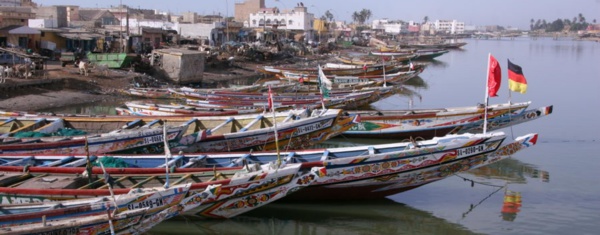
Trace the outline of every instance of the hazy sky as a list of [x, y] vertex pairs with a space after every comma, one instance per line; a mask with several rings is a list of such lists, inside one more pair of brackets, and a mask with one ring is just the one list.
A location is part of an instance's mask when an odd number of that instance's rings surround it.
[[[581, 13], [590, 24], [594, 18], [600, 24], [600, 0], [299, 0], [266, 0], [267, 7], [278, 7], [282, 9], [292, 8], [301, 2], [313, 13], [317, 16], [323, 15], [325, 11], [330, 10], [336, 19], [351, 21], [351, 16], [354, 11], [359, 11], [364, 8], [371, 10], [372, 16], [370, 20], [382, 18], [421, 21], [427, 15], [430, 21], [439, 19], [464, 21], [467, 25], [496, 25], [517, 27], [528, 30], [530, 19], [545, 19], [550, 22], [559, 19], [571, 19]], [[136, 8], [151, 9], [158, 9], [162, 11], [168, 11], [176, 14], [187, 11], [197, 12], [201, 14], [218, 14], [234, 16], [234, 2], [242, 2], [243, 0], [111, 0], [100, 1], [82, 0], [77, 1], [71, 0], [34, 0], [37, 4], [48, 5], [78, 5], [84, 7], [106, 7], [122, 3]]]

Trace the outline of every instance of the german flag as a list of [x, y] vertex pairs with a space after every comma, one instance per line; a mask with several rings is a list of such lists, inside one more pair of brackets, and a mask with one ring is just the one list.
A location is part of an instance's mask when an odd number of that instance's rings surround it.
[[508, 62], [508, 71], [509, 85], [509, 89], [512, 91], [519, 92], [523, 94], [526, 93], [527, 87], [527, 82], [523, 74], [522, 69], [521, 67], [517, 65], [512, 63], [509, 59]]

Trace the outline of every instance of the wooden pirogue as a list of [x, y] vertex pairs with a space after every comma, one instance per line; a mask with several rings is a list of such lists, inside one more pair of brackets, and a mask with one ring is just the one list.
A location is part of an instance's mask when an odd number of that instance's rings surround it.
[[12, 227], [20, 225], [39, 223], [44, 220], [49, 222], [62, 219], [100, 215], [105, 215], [109, 210], [112, 214], [127, 211], [125, 210], [148, 208], [146, 215], [150, 215], [156, 213], [171, 206], [177, 205], [187, 194], [191, 185], [189, 184], [183, 184], [170, 187], [142, 188], [132, 189], [129, 193], [117, 195], [113, 198], [108, 196], [95, 198], [66, 200], [58, 202], [54, 201], [16, 204], [4, 204], [0, 205], [0, 227]]
[[[41, 115], [4, 112], [13, 116], [3, 116], [3, 123], [22, 127], [30, 125], [40, 119], [48, 121], [45, 125], [34, 129], [39, 131], [61, 119], [66, 121], [75, 128], [91, 133], [96, 129], [117, 129], [126, 126], [134, 130], [164, 122], [171, 126], [186, 126], [177, 133], [171, 131], [168, 136], [173, 151], [195, 152], [200, 151], [204, 152], [246, 150], [272, 150], [276, 148], [273, 120], [265, 113], [249, 115], [205, 117], [175, 116], [75, 116], [47, 116]], [[353, 126], [353, 117], [342, 117], [342, 109], [311, 110], [301, 110], [291, 110], [275, 113], [278, 130], [278, 144], [283, 149], [302, 149], [335, 136]], [[0, 154], [6, 153], [65, 154], [85, 153], [85, 136], [78, 136], [56, 141], [38, 142], [44, 138], [25, 139], [21, 138], [13, 139], [9, 137], [4, 139], [5, 143], [0, 143]], [[136, 136], [132, 139], [127, 139], [120, 145], [128, 145], [131, 152], [144, 153], [161, 152], [162, 128], [154, 128], [146, 135]], [[96, 147], [89, 145], [89, 153], [94, 154], [118, 152], [114, 149], [103, 149], [101, 140]], [[88, 136], [88, 140], [94, 140], [92, 136]], [[146, 147], [151, 144], [152, 148]]]
[[[199, 169], [186, 173], [172, 173], [165, 175], [163, 167], [162, 172], [155, 169], [127, 168], [106, 168], [107, 175], [98, 167], [82, 169], [89, 175], [87, 177], [81, 174], [81, 168], [51, 168], [44, 171], [34, 168], [29, 168], [26, 172], [5, 171], [0, 178], [0, 193], [3, 204], [70, 200], [76, 198], [90, 198], [112, 195], [105, 182], [113, 181], [112, 188], [112, 193], [119, 195], [127, 193], [133, 189], [141, 188], [158, 187], [166, 184], [171, 185], [190, 184], [190, 193], [184, 204], [184, 214], [204, 217], [219, 218], [228, 218], [269, 203], [310, 184], [319, 177], [322, 167], [301, 168], [302, 164], [283, 164], [269, 163], [267, 164], [249, 164], [242, 168]], [[219, 185], [218, 190], [210, 190]], [[110, 180], [105, 179], [110, 176]]]
[[[344, 110], [345, 114], [360, 115], [360, 122], [342, 134], [346, 137], [371, 138], [397, 138], [401, 139], [410, 138], [429, 139], [438, 136], [442, 136], [453, 133], [480, 132], [483, 124], [485, 107], [478, 105], [477, 106], [459, 107], [436, 109], [385, 110]], [[488, 105], [488, 130], [494, 130], [536, 119], [548, 115], [552, 113], [552, 106], [548, 106], [530, 110], [525, 110], [532, 102], [524, 102], [520, 103], [508, 103], [492, 105]]]
[[[469, 169], [507, 157], [506, 155], [536, 144], [538, 134], [531, 134], [520, 137], [511, 143], [503, 144], [506, 134], [494, 132], [485, 134], [467, 134], [438, 137], [431, 140], [377, 145], [337, 148], [303, 150], [277, 153], [273, 152], [202, 153], [176, 155], [166, 163], [161, 155], [129, 155], [111, 156], [126, 162], [125, 166], [146, 171], [165, 169], [166, 164], [175, 172], [195, 172], [199, 171], [196, 167], [210, 168], [233, 167], [243, 167], [250, 164], [280, 161], [286, 164], [301, 163], [303, 168], [318, 166], [324, 166], [327, 172], [308, 187], [289, 197], [299, 200], [308, 200], [376, 198], [384, 197], [440, 179], [459, 171]], [[0, 156], [0, 161], [5, 162], [0, 170], [23, 171], [23, 165], [37, 165], [44, 162], [57, 162], [69, 156]], [[50, 172], [67, 170], [71, 164], [65, 162], [62, 167], [44, 168], [28, 167], [30, 171]], [[420, 171], [433, 173], [415, 180]], [[25, 163], [19, 160], [24, 158], [29, 158]], [[75, 156], [76, 159], [84, 159], [84, 156]], [[405, 187], [393, 186], [399, 183]]]

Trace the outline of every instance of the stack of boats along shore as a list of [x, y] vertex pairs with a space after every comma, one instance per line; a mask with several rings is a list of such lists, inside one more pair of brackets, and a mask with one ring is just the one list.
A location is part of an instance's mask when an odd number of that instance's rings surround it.
[[[552, 114], [552, 106], [529, 109], [530, 102], [498, 104], [451, 108], [399, 110], [360, 110], [366, 105], [402, 90], [402, 83], [416, 76], [425, 69], [426, 62], [394, 60], [414, 60], [416, 56], [398, 55], [381, 66], [367, 61], [363, 58], [343, 58], [346, 63], [308, 68], [264, 67], [259, 70], [276, 75], [280, 81], [243, 87], [215, 89], [171, 88], [140, 88], [124, 90], [127, 94], [148, 98], [143, 101], [129, 102], [116, 109], [120, 115], [86, 115], [0, 111], [0, 234], [139, 234], [168, 219], [177, 216], [204, 218], [230, 218], [281, 199], [313, 201], [382, 198], [421, 186], [466, 171], [502, 160], [521, 150], [536, 145], [538, 135], [534, 133], [507, 140], [506, 134], [494, 130], [534, 120]], [[312, 147], [340, 134], [346, 137], [383, 138], [394, 143], [322, 149]], [[185, 103], [156, 102], [160, 98], [174, 98]]]

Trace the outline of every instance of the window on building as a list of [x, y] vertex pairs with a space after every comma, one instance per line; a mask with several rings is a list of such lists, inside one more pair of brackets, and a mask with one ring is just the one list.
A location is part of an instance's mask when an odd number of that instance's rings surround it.
[[252, 25], [256, 25], [257, 21], [255, 19], [253, 20], [252, 21]]
[[272, 22], [269, 18], [266, 22], [267, 25], [271, 25], [272, 23]]
[[293, 23], [292, 19], [291, 21], [290, 19], [288, 22], [289, 25], [292, 25]]

